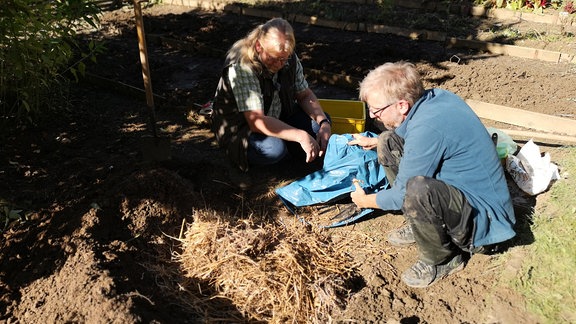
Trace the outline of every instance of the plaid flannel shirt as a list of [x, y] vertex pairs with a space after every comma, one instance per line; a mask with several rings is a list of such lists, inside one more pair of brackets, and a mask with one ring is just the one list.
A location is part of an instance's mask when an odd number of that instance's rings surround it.
[[[232, 88], [237, 105], [240, 112], [264, 110], [264, 101], [258, 77], [249, 67], [239, 63], [235, 63], [230, 66], [228, 76], [230, 84]], [[299, 92], [308, 88], [308, 84], [304, 77], [303, 68], [299, 59], [297, 59], [295, 87], [295, 91]], [[277, 91], [275, 91], [273, 97], [270, 108], [267, 115], [275, 118], [279, 118], [281, 111], [281, 102]], [[277, 74], [274, 74], [272, 79], [275, 84], [277, 81]]]

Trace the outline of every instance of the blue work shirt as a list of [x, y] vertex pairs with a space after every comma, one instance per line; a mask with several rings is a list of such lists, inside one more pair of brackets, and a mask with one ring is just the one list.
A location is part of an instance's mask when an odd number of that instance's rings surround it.
[[473, 210], [475, 229], [473, 242], [474, 246], [483, 246], [498, 243], [512, 238], [515, 234], [513, 227], [515, 220], [513, 207], [503, 168], [498, 157], [495, 147], [488, 132], [472, 109], [458, 96], [448, 91], [439, 89], [430, 89], [414, 104], [403, 123], [394, 131], [405, 140], [403, 155], [400, 162], [397, 176], [393, 185], [389, 190], [380, 191], [377, 195], [376, 202], [382, 210], [401, 210], [404, 200], [407, 181], [414, 176], [425, 176], [434, 178], [453, 186], [463, 192]]

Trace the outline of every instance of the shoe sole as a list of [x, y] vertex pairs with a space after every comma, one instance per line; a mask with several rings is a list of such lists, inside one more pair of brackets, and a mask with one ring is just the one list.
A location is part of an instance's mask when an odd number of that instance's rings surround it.
[[464, 268], [465, 264], [465, 262], [462, 262], [462, 263], [448, 273], [440, 277], [435, 278], [432, 282], [426, 285], [411, 285], [407, 283], [402, 280], [407, 286], [415, 288], [425, 288], [429, 287], [435, 283], [449, 276], [450, 275], [462, 270]]
[[401, 247], [405, 247], [416, 243], [416, 241], [397, 241], [393, 239], [390, 239], [390, 236], [387, 236], [387, 242], [391, 244], [392, 246]]
[[411, 241], [398, 241], [390, 238], [390, 236], [396, 232], [397, 231], [391, 231], [393, 232], [389, 232], [387, 236], [387, 240], [392, 246], [401, 247], [405, 247], [416, 243], [416, 241], [415, 240]]
[[399, 243], [401, 242], [394, 242], [388, 239], [387, 240], [392, 246], [401, 247], [406, 247], [412, 245], [416, 243], [415, 241], [411, 242]]

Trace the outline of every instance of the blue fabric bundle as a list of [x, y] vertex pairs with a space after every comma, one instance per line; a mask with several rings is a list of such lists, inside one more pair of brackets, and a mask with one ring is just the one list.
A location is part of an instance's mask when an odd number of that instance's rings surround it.
[[[353, 139], [351, 134], [331, 135], [324, 160], [324, 165], [322, 169], [310, 174], [283, 187], [279, 188], [275, 191], [290, 210], [295, 214], [295, 207], [307, 206], [324, 203], [330, 203], [349, 196], [349, 192], [355, 191], [352, 180], [357, 178], [361, 187], [369, 194], [387, 188], [388, 184], [384, 169], [378, 162], [376, 150], [366, 150], [356, 145], [346, 144]], [[365, 132], [361, 135], [368, 137], [378, 137], [377, 133]]]

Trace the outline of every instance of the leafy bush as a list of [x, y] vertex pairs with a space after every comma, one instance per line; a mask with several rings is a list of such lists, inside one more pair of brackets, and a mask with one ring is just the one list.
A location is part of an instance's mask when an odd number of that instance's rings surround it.
[[93, 43], [84, 45], [75, 38], [77, 28], [82, 24], [89, 24], [95, 27], [98, 22], [97, 14], [101, 11], [91, 0], [3, 0], [0, 9], [0, 111], [1, 117], [0, 128], [24, 122], [33, 123], [47, 110], [56, 108], [62, 101], [62, 95], [65, 91], [70, 75], [76, 76], [84, 70], [85, 59], [94, 59], [94, 54], [102, 49]]

